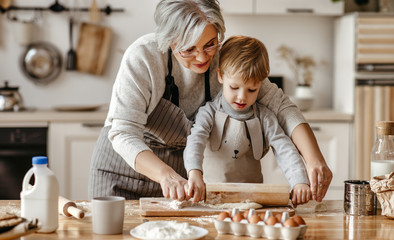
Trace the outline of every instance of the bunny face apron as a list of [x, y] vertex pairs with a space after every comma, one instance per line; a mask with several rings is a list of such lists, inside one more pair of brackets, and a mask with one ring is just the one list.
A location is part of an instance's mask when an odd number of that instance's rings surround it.
[[[144, 141], [157, 156], [185, 179], [187, 176], [183, 161], [183, 153], [186, 143], [186, 139], [190, 132], [192, 123], [179, 107], [178, 89], [171, 74], [172, 66], [171, 52], [169, 50], [168, 55], [168, 74], [165, 79], [166, 83], [166, 88], [163, 97], [153, 111], [148, 117], [144, 132]], [[141, 197], [158, 197], [163, 196], [160, 184], [153, 181], [147, 177], [135, 171], [126, 163], [121, 156], [114, 151], [112, 145], [107, 136], [111, 126], [107, 126], [102, 129], [93, 153], [91, 164], [89, 180], [89, 199], [95, 197], [116, 195], [117, 196], [123, 196], [127, 199], [138, 199]], [[209, 78], [209, 70], [205, 74], [205, 100], [210, 101]]]
[[224, 112], [220, 111], [220, 100], [218, 110], [215, 114], [214, 123], [210, 138], [204, 153], [203, 170], [204, 181], [209, 183], [220, 182], [234, 182], [263, 183], [263, 176], [261, 170], [260, 160], [268, 150], [263, 148], [264, 144], [262, 131], [260, 122], [256, 114], [256, 106], [253, 106], [254, 116], [252, 119], [241, 121], [231, 118]]

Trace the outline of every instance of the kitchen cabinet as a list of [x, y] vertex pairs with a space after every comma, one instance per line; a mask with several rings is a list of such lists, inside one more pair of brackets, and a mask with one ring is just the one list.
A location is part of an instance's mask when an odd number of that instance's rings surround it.
[[224, 13], [231, 14], [252, 14], [254, 11], [254, 1], [256, 0], [221, 0], [220, 3], [220, 5]]
[[[311, 127], [315, 135], [322, 153], [327, 163], [333, 174], [333, 178], [329, 189], [326, 195], [325, 199], [334, 200], [343, 200], [344, 186], [344, 181], [349, 179], [350, 161], [349, 162], [351, 152], [349, 151], [350, 147], [351, 122], [331, 121], [324, 122], [320, 121], [309, 121]], [[281, 170], [278, 166], [271, 150], [261, 161], [263, 174], [265, 183], [288, 183]]]
[[349, 113], [354, 114], [354, 147], [352, 150], [354, 154], [354, 166], [352, 175], [357, 179], [362, 179], [366, 180], [370, 179], [370, 152], [376, 137], [375, 132], [375, 125], [377, 121], [381, 121], [394, 120], [393, 104], [394, 92], [394, 16], [391, 14], [377, 13], [351, 13], [336, 19], [334, 27], [334, 72], [333, 105], [336, 110]]
[[60, 194], [68, 199], [77, 200], [84, 200], [88, 199], [88, 183], [90, 163], [93, 150], [103, 124], [102, 122], [94, 122], [90, 123], [80, 122], [53, 122], [49, 124], [48, 137], [48, 156], [51, 161], [51, 168], [55, 173], [58, 179], [60, 188]]
[[334, 2], [331, 0], [318, 0], [320, 1], [312, 0], [222, 0], [220, 3], [224, 13], [231, 14], [264, 14], [268, 15], [273, 14], [313, 14], [317, 15], [338, 16], [342, 15], [344, 12], [344, 1]]

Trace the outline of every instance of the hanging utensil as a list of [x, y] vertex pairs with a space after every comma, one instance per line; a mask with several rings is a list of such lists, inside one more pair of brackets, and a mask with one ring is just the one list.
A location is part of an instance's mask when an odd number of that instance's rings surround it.
[[67, 9], [62, 5], [58, 3], [58, 0], [56, 0], [55, 3], [50, 6], [49, 9], [53, 11], [54, 12], [61, 12]]
[[96, 23], [100, 21], [100, 10], [97, 5], [95, 0], [93, 0], [91, 5], [89, 13], [89, 17], [91, 22]]
[[0, 6], [5, 10], [6, 10], [11, 6], [12, 2], [12, 0], [0, 0]]
[[73, 48], [73, 19], [74, 18], [70, 17], [69, 24], [69, 29], [70, 45], [70, 49], [67, 54], [66, 69], [67, 70], [76, 70], [77, 62], [77, 57], [76, 53]]

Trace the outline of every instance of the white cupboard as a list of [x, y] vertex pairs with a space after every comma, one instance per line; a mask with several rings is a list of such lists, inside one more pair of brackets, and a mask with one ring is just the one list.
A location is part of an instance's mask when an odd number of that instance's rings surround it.
[[60, 195], [72, 200], [88, 200], [88, 184], [90, 163], [93, 150], [103, 124], [104, 123], [88, 123], [76, 122], [70, 123], [54, 122], [49, 124], [48, 137], [48, 156], [52, 163], [51, 168], [55, 173], [58, 179], [60, 188]]
[[[350, 160], [351, 158], [349, 149], [351, 144], [350, 141], [351, 122], [315, 122], [311, 121], [310, 125], [315, 135], [322, 153], [327, 163], [333, 174], [333, 178], [329, 189], [325, 198], [327, 200], [343, 200], [344, 185], [344, 181], [349, 179]], [[271, 150], [261, 161], [264, 178], [264, 183], [288, 183], [281, 170], [278, 166]]]
[[256, 0], [241, 0], [243, 1], [237, 0], [221, 0], [220, 3], [220, 5], [224, 13], [231, 14], [252, 14], [254, 11], [254, 1]]
[[344, 1], [340, 1], [334, 2], [331, 0], [263, 0], [221, 0], [220, 4], [225, 14], [268, 14], [266, 15], [275, 14], [313, 14], [317, 15], [338, 16], [342, 15], [344, 12]]

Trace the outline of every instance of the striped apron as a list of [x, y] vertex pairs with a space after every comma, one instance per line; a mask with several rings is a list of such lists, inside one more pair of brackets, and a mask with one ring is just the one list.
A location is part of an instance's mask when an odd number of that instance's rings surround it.
[[[148, 117], [144, 132], [144, 141], [159, 158], [165, 163], [174, 169], [177, 173], [186, 179], [187, 175], [184, 167], [183, 156], [183, 151], [185, 147], [187, 137], [190, 133], [192, 123], [178, 106], [179, 101], [178, 90], [171, 75], [172, 67], [171, 50], [168, 53], [168, 69], [169, 73], [166, 77], [166, 89], [162, 99], [153, 111]], [[138, 199], [141, 197], [163, 197], [160, 184], [137, 172], [131, 168], [121, 156], [114, 151], [111, 143], [108, 138], [108, 132], [112, 126], [107, 126], [102, 129], [94, 150], [92, 156], [89, 179], [89, 200], [95, 197], [115, 195], [118, 196], [123, 196], [127, 199]], [[205, 101], [210, 100], [209, 73], [209, 69], [205, 74]]]

